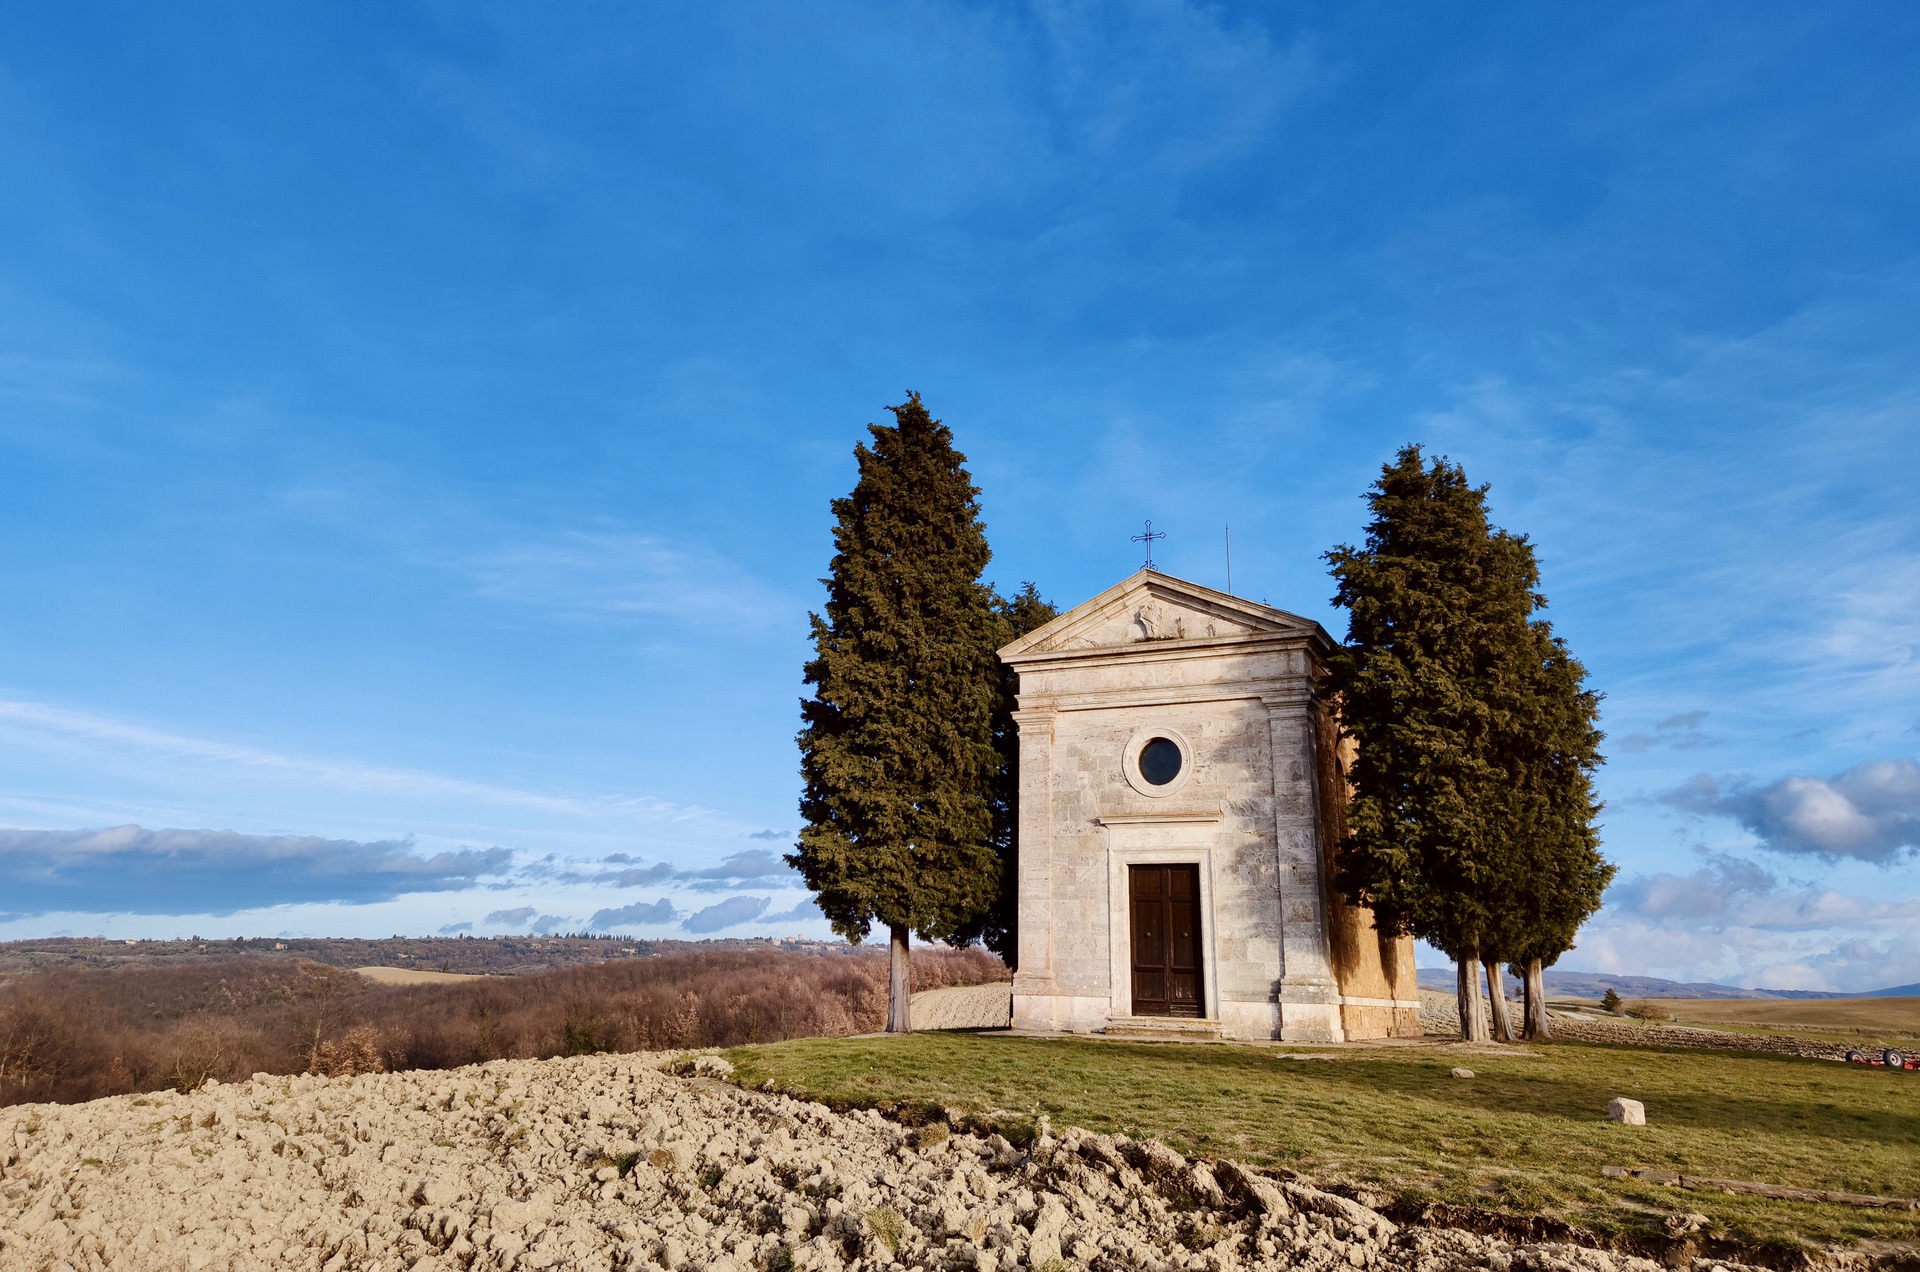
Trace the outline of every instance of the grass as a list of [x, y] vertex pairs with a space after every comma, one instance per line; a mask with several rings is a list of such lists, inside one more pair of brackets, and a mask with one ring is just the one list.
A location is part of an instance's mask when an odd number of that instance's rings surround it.
[[[1774, 1055], [1575, 1044], [1473, 1050], [1441, 1044], [1324, 1050], [921, 1033], [903, 1038], [817, 1039], [741, 1048], [728, 1053], [744, 1085], [764, 1083], [842, 1108], [934, 1103], [1018, 1119], [1046, 1113], [1056, 1124], [1159, 1138], [1190, 1154], [1293, 1169], [1322, 1181], [1367, 1185], [1412, 1202], [1438, 1201], [1525, 1215], [1543, 1213], [1616, 1235], [1663, 1233], [1667, 1217], [1696, 1211], [1709, 1217], [1713, 1234], [1760, 1246], [1920, 1240], [1920, 1214], [1682, 1190], [1601, 1176], [1602, 1165], [1662, 1168], [1688, 1174], [1911, 1198], [1920, 1195], [1920, 1077]], [[1614, 1095], [1643, 1100], [1650, 1125], [1634, 1129], [1607, 1122], [1604, 1107]], [[1477, 1072], [1471, 1081], [1448, 1076], [1456, 1064]]]

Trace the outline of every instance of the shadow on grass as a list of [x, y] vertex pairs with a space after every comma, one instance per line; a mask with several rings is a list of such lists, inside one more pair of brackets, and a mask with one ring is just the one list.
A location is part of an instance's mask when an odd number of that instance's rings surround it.
[[[1160, 1138], [1185, 1152], [1303, 1170], [1317, 1177], [1385, 1187], [1411, 1205], [1433, 1201], [1528, 1214], [1553, 1213], [1608, 1230], [1657, 1231], [1662, 1215], [1698, 1209], [1746, 1240], [1920, 1239], [1920, 1227], [1909, 1214], [1671, 1190], [1602, 1176], [1603, 1164], [1659, 1166], [1696, 1174], [1899, 1196], [1920, 1193], [1920, 1084], [1817, 1061], [1763, 1055], [1567, 1044], [1471, 1054], [1474, 1080], [1451, 1078], [1460, 1050], [1426, 1046], [1328, 1051], [1325, 1058], [1301, 1058], [1270, 1048], [945, 1033], [897, 1038], [801, 1041], [731, 1053], [747, 1085], [764, 1082], [831, 1104], [889, 1108], [947, 1106], [1020, 1118], [1044, 1111], [1058, 1123]], [[1617, 1094], [1645, 1100], [1652, 1125], [1627, 1129], [1606, 1121], [1605, 1103]]]

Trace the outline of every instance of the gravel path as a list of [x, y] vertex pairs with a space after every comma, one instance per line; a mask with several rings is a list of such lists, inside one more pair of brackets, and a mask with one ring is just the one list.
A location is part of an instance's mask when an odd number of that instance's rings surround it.
[[922, 991], [911, 996], [911, 1025], [917, 1030], [1002, 1029], [1011, 1027], [1011, 984], [1002, 982], [975, 986], [951, 987]]
[[713, 1080], [726, 1063], [711, 1057], [676, 1061], [686, 1077], [662, 1072], [659, 1056], [617, 1055], [342, 1078], [266, 1077], [180, 1095], [118, 1097], [75, 1106], [22, 1106], [0, 1111], [0, 1267], [31, 1272], [94, 1269], [412, 1269], [713, 1269], [1103, 1269], [1391, 1269], [1409, 1272], [1661, 1272], [1645, 1260], [1552, 1244], [1514, 1245], [1457, 1231], [1401, 1228], [1353, 1201], [1223, 1164], [1190, 1163], [1162, 1145], [1046, 1128], [1026, 1149], [936, 1126], [919, 1131]]

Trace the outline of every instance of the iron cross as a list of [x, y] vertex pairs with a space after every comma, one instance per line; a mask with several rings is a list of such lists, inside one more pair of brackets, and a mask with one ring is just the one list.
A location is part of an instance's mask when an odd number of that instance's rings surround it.
[[1131, 536], [1130, 542], [1144, 543], [1146, 547], [1146, 557], [1144, 568], [1148, 570], [1156, 570], [1152, 557], [1152, 548], [1153, 542], [1167, 537], [1164, 532], [1153, 532], [1151, 520], [1146, 520], [1145, 525], [1145, 532], [1140, 535]]

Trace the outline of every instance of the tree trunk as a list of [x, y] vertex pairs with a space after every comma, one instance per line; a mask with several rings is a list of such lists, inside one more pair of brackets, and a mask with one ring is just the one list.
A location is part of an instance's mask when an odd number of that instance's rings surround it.
[[1480, 958], [1475, 954], [1457, 960], [1457, 996], [1462, 1038], [1467, 1041], [1488, 1041], [1480, 997], [1481, 993]]
[[1531, 1040], [1550, 1040], [1552, 1036], [1547, 1016], [1542, 961], [1536, 958], [1529, 961], [1525, 970], [1526, 1004], [1525, 1037]]
[[1533, 982], [1527, 974], [1527, 967], [1517, 964], [1509, 966], [1508, 971], [1520, 978], [1522, 991], [1521, 1038], [1530, 1040], [1535, 1036], [1533, 1030], [1533, 1019], [1535, 996]]
[[1489, 995], [1493, 1037], [1500, 1042], [1517, 1042], [1504, 992], [1504, 964], [1496, 957], [1485, 962], [1485, 972]]
[[911, 1033], [909, 937], [908, 928], [904, 925], [890, 925], [890, 959], [887, 1033]]

